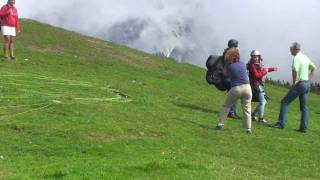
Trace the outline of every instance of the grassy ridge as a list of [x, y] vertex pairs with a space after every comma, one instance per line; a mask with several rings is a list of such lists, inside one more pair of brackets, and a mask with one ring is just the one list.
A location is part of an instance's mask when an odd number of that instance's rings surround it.
[[[164, 59], [125, 47], [81, 35], [29, 20], [23, 20], [22, 25], [24, 32], [17, 38], [17, 61], [8, 61], [0, 62], [0, 89], [1, 93], [0, 110], [0, 179], [54, 179], [58, 178], [73, 179], [227, 179], [231, 178], [246, 179], [319, 179], [319, 144], [320, 126], [317, 120], [320, 112], [317, 106], [320, 99], [318, 95], [310, 94], [310, 132], [306, 135], [295, 132], [299, 124], [300, 113], [297, 100], [289, 108], [288, 124], [285, 130], [271, 129], [253, 122], [254, 133], [250, 135], [245, 134], [240, 121], [231, 120], [227, 122], [225, 131], [217, 132], [214, 128], [220, 108], [226, 95], [207, 85], [204, 79], [204, 70], [191, 65], [178, 63], [171, 59]], [[278, 115], [280, 100], [288, 90], [267, 84], [267, 91], [272, 100], [267, 104], [266, 119], [274, 122]]]

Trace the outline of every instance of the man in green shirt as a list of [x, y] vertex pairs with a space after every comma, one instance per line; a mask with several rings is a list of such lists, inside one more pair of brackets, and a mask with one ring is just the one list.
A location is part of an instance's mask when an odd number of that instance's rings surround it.
[[310, 90], [310, 80], [313, 76], [316, 68], [315, 64], [306, 56], [300, 52], [301, 48], [300, 43], [294, 42], [290, 48], [290, 52], [294, 57], [292, 65], [292, 86], [286, 96], [282, 99], [281, 103], [280, 112], [277, 123], [271, 126], [272, 127], [281, 129], [285, 128], [285, 121], [287, 116], [288, 110], [288, 106], [295, 98], [299, 97], [300, 104], [301, 118], [299, 131], [306, 134], [308, 127], [308, 94]]

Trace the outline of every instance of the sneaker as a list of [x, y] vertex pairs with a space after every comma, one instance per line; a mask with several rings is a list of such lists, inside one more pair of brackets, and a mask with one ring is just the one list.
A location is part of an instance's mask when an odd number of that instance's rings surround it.
[[223, 126], [221, 125], [217, 125], [215, 129], [218, 130], [223, 130]]
[[235, 119], [240, 119], [240, 118], [237, 114], [233, 113], [229, 113], [228, 116], [228, 118]]
[[268, 121], [263, 118], [259, 118], [258, 122], [261, 123], [265, 123], [266, 125], [267, 122]]
[[278, 121], [276, 124], [270, 125], [270, 127], [275, 128], [284, 129], [284, 128]]

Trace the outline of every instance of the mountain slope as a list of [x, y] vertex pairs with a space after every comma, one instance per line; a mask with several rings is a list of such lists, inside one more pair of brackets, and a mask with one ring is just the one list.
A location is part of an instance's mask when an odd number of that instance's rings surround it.
[[[228, 120], [224, 131], [215, 131], [214, 128], [225, 94], [206, 84], [204, 78], [205, 70], [192, 65], [179, 63], [171, 59], [161, 58], [135, 50], [30, 20], [22, 20], [23, 31], [17, 39], [17, 61], [0, 61], [1, 76], [0, 85], [1, 90], [0, 113], [0, 179], [53, 179], [57, 178], [74, 179], [225, 179], [229, 178], [250, 179], [272, 178], [285, 179], [319, 179], [319, 142], [320, 126], [317, 120], [320, 112], [317, 106], [320, 99], [318, 95], [310, 94], [310, 133], [300, 134], [294, 130], [298, 127], [300, 114], [297, 100], [289, 107], [288, 128], [281, 130], [268, 128], [260, 124], [253, 123], [254, 134], [249, 135], [245, 134], [240, 120]], [[288, 90], [267, 84], [267, 92], [272, 99], [268, 104], [266, 110], [266, 118], [274, 122], [278, 115], [280, 100]]]

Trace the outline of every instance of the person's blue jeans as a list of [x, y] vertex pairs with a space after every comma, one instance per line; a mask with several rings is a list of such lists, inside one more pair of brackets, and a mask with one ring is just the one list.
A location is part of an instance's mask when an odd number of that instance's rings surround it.
[[308, 126], [308, 106], [307, 108], [308, 100], [308, 95], [310, 88], [310, 82], [308, 81], [300, 81], [299, 83], [291, 87], [291, 88], [287, 94], [282, 100], [281, 103], [280, 112], [279, 116], [278, 121], [281, 127], [285, 128], [285, 123], [287, 116], [288, 110], [288, 106], [295, 98], [299, 97], [300, 105], [301, 116], [300, 125], [300, 130], [307, 130]]
[[264, 114], [265, 106], [267, 102], [266, 98], [265, 100], [265, 96], [264, 87], [262, 85], [258, 85], [256, 90], [258, 94], [258, 99], [259, 103], [255, 110], [253, 114], [258, 114], [258, 118], [261, 119], [265, 118], [264, 117]]

